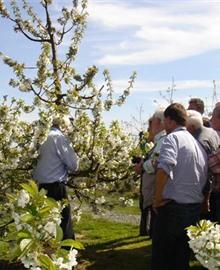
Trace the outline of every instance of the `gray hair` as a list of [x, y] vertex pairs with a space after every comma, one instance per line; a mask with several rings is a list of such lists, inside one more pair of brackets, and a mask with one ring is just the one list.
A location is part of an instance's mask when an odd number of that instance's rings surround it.
[[68, 130], [71, 126], [71, 122], [68, 116], [66, 115], [62, 115], [54, 117], [52, 122], [52, 126], [55, 126], [60, 128], [64, 130]]
[[187, 125], [193, 125], [197, 130], [197, 128], [201, 128], [203, 125], [203, 121], [201, 113], [198, 112], [194, 110], [187, 110]]
[[164, 113], [165, 109], [161, 107], [156, 110], [151, 118], [156, 118], [161, 120], [162, 123], [164, 120]]

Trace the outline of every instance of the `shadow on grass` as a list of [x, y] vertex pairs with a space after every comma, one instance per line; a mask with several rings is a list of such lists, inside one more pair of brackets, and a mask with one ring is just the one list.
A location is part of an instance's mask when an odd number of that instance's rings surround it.
[[[148, 238], [144, 237], [127, 237], [104, 243], [87, 246], [85, 251], [81, 252], [79, 260], [79, 264], [77, 270], [134, 270], [150, 270], [151, 250], [151, 244]], [[195, 260], [193, 256], [192, 256], [190, 269], [195, 270], [200, 270], [204, 269]]]
[[[84, 244], [86, 250], [80, 251], [80, 255], [78, 259], [79, 264], [75, 270], [135, 270], [150, 270], [151, 250], [151, 240], [147, 237], [141, 237], [137, 236], [140, 227], [129, 224], [116, 223], [102, 218], [98, 219], [95, 219], [88, 215], [84, 215], [80, 223], [76, 227], [76, 232], [80, 241]], [[195, 270], [202, 269], [198, 262], [192, 257], [190, 269]]]
[[151, 246], [146, 243], [147, 238], [127, 237], [104, 243], [90, 246], [87, 246], [85, 251], [81, 253], [81, 256], [78, 269], [81, 270], [85, 269], [90, 270], [119, 270], [123, 269], [130, 270], [138, 270], [149, 269], [150, 262]]

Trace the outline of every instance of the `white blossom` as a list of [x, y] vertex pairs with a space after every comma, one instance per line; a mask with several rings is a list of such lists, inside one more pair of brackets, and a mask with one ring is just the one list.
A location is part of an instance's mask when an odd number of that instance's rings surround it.
[[125, 205], [128, 206], [133, 206], [134, 202], [133, 199], [129, 199], [125, 201]]
[[78, 251], [74, 249], [71, 249], [69, 252], [67, 260], [64, 260], [64, 258], [60, 257], [57, 258], [53, 256], [53, 258], [54, 264], [58, 266], [60, 270], [64, 270], [64, 269], [68, 270], [72, 270], [73, 267], [77, 265], [77, 262], [76, 257], [78, 253]]
[[20, 247], [21, 251], [23, 251], [27, 245], [31, 242], [31, 239], [22, 239], [20, 243]]
[[220, 225], [213, 223], [209, 221], [200, 221], [200, 224], [197, 226], [192, 226], [188, 228], [187, 233], [188, 237], [190, 238], [189, 243], [190, 248], [194, 251], [196, 259], [205, 267], [210, 270], [218, 270], [220, 266]]
[[52, 222], [48, 222], [44, 227], [44, 230], [49, 233], [49, 237], [50, 236], [56, 237], [56, 223]]
[[19, 196], [17, 202], [18, 206], [23, 208], [28, 204], [30, 200], [30, 196], [29, 196], [28, 192], [23, 189], [22, 189], [19, 194]]
[[98, 198], [95, 200], [96, 205], [97, 204], [102, 204], [106, 202], [104, 201], [106, 201], [104, 196], [102, 196]]

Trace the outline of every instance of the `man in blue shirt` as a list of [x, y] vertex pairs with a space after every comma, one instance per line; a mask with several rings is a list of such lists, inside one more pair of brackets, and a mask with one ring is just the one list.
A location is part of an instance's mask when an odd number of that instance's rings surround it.
[[[33, 177], [39, 184], [39, 188], [43, 188], [47, 190], [47, 196], [51, 197], [57, 200], [67, 199], [67, 194], [66, 187], [68, 172], [69, 171], [73, 172], [77, 170], [78, 164], [78, 160], [76, 155], [68, 140], [63, 133], [61, 129], [67, 129], [71, 123], [68, 119], [64, 117], [65, 118], [55, 118], [51, 129], [46, 140], [40, 148], [40, 153], [37, 165], [34, 171]], [[71, 219], [71, 215], [70, 204], [64, 208], [62, 212], [62, 216], [61, 227], [63, 231], [63, 239], [71, 238], [74, 239], [74, 235], [72, 223]]]
[[188, 241], [185, 228], [196, 223], [199, 219], [202, 202], [204, 198], [202, 191], [207, 179], [207, 155], [202, 147], [186, 129], [187, 112], [181, 104], [173, 103], [165, 110], [164, 115], [165, 119], [164, 121], [165, 129], [168, 135], [164, 140], [162, 145], [158, 162], [158, 168], [156, 176], [156, 188], [153, 206], [157, 214], [156, 216], [152, 242], [152, 270], [189, 270], [189, 260], [190, 250], [188, 245]]

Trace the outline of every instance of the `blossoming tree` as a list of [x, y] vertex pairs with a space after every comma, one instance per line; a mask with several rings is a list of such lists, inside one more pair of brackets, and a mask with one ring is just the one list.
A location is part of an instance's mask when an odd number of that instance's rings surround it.
[[[32, 225], [28, 226], [28, 220], [24, 222], [28, 228], [23, 228], [20, 222], [27, 208], [32, 212], [29, 202], [30, 198], [41, 194], [27, 194], [26, 185], [24, 191], [20, 191], [20, 183], [31, 179], [32, 171], [36, 161], [39, 147], [46, 137], [54, 116], [67, 114], [72, 116], [72, 132], [68, 135], [80, 159], [80, 170], [74, 175], [70, 175], [69, 185], [72, 189], [71, 196], [81, 202], [85, 198], [95, 209], [97, 205], [108, 204], [104, 195], [110, 192], [127, 190], [133, 180], [130, 159], [134, 143], [132, 139], [121, 127], [117, 121], [113, 122], [107, 127], [104, 122], [102, 116], [103, 111], [109, 111], [114, 106], [119, 106], [124, 103], [132, 87], [136, 74], [132, 74], [128, 82], [128, 86], [119, 97], [115, 97], [110, 76], [107, 70], [103, 71], [104, 81], [103, 85], [98, 87], [95, 83], [95, 77], [99, 69], [95, 66], [89, 67], [84, 74], [79, 74], [74, 67], [74, 62], [76, 58], [80, 42], [82, 38], [86, 27], [87, 10], [87, 0], [76, 1], [71, 1], [71, 6], [61, 8], [59, 15], [53, 13], [54, 0], [40, 0], [33, 8], [28, 0], [18, 1], [14, 0], [6, 1], [0, 0], [0, 14], [3, 19], [11, 21], [14, 26], [14, 31], [26, 40], [31, 41], [39, 52], [34, 65], [27, 62], [21, 62], [8, 56], [4, 52], [0, 52], [0, 57], [7, 66], [13, 70], [14, 76], [9, 82], [10, 86], [33, 97], [27, 105], [23, 100], [14, 98], [10, 99], [5, 94], [0, 104], [0, 146], [2, 150], [0, 154], [0, 202], [6, 202], [5, 193], [11, 191], [22, 195], [25, 199], [16, 201], [15, 197], [11, 198], [17, 206], [13, 213], [14, 223], [13, 227], [15, 231], [30, 229]], [[24, 251], [23, 263], [30, 264], [27, 247], [32, 247], [33, 241], [39, 241], [37, 231], [32, 240], [24, 235], [19, 239], [20, 251]], [[55, 238], [54, 221], [48, 218], [45, 224], [45, 238], [48, 230]], [[38, 116], [30, 122], [24, 121], [23, 114], [35, 112]], [[35, 263], [42, 264], [51, 264], [42, 255]], [[6, 217], [6, 223], [1, 223], [1, 238], [8, 225]], [[69, 46], [64, 54], [63, 43], [66, 37], [69, 42]], [[57, 253], [54, 258], [55, 265], [62, 264]], [[44, 14], [37, 15], [37, 5], [42, 8]], [[10, 211], [0, 211], [1, 218], [5, 217], [5, 213], [10, 215]], [[32, 262], [33, 269], [40, 269]], [[66, 263], [71, 259], [67, 256]], [[35, 225], [34, 230], [38, 230]]]
[[[0, 52], [1, 59], [14, 71], [14, 76], [9, 83], [12, 87], [28, 94], [32, 93], [33, 99], [29, 105], [25, 104], [23, 100], [14, 99], [10, 100], [5, 96], [0, 106], [1, 117], [0, 136], [0, 143], [3, 150], [0, 156], [1, 172], [0, 194], [3, 198], [5, 190], [16, 188], [18, 183], [31, 178], [31, 172], [37, 157], [38, 148], [45, 138], [50, 127], [52, 118], [56, 115], [68, 114], [73, 116], [73, 131], [69, 136], [81, 161], [79, 171], [74, 175], [70, 176], [69, 184], [73, 189], [78, 199], [85, 198], [93, 204], [105, 192], [121, 190], [131, 183], [130, 155], [133, 145], [132, 138], [124, 132], [118, 122], [112, 122], [108, 128], [102, 118], [102, 112], [111, 110], [112, 106], [119, 106], [123, 104], [132, 87], [136, 74], [132, 74], [128, 82], [128, 86], [119, 97], [115, 97], [110, 76], [107, 70], [103, 71], [104, 83], [98, 88], [94, 81], [98, 70], [96, 66], [89, 67], [84, 74], [79, 74], [74, 67], [74, 62], [77, 55], [79, 45], [85, 31], [87, 14], [87, 0], [72, 1], [72, 6], [61, 8], [60, 14], [55, 18], [53, 11], [53, 0], [42, 0], [37, 4], [44, 10], [44, 15], [38, 15], [36, 11], [27, 0], [18, 1], [14, 0], [6, 1], [0, 0], [0, 13], [3, 18], [12, 22], [16, 33], [22, 35], [27, 40], [39, 47], [39, 54], [36, 59], [36, 64], [31, 66], [27, 63], [18, 61]], [[21, 114], [32, 112], [37, 109], [38, 118], [29, 123], [22, 120]], [[67, 37], [70, 42], [66, 52], [60, 54], [61, 46]]]

